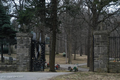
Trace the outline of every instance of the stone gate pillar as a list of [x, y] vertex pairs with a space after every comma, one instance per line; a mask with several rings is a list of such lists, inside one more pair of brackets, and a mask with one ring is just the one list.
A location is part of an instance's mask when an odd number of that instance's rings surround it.
[[94, 34], [94, 71], [105, 72], [107, 71], [108, 63], [108, 32], [106, 31], [95, 31]]
[[17, 59], [17, 70], [20, 71], [29, 71], [30, 69], [30, 58], [31, 54], [30, 56], [31, 50], [31, 39], [32, 35], [28, 33], [18, 33], [16, 34], [17, 40], [17, 57], [16, 55]]

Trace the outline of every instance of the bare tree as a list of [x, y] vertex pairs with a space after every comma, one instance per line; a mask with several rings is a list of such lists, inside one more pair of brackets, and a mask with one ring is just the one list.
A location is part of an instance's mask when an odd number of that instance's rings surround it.
[[[90, 28], [91, 35], [91, 39], [89, 40], [91, 40], [90, 44], [91, 42], [90, 56], [90, 71], [94, 71], [94, 66], [93, 68], [94, 64], [94, 60], [93, 45], [93, 31], [100, 29], [99, 28], [98, 24], [99, 25], [102, 21], [103, 22], [108, 18], [115, 14], [119, 9], [115, 9], [117, 10], [113, 12], [107, 12], [109, 6], [110, 7], [112, 5], [116, 5], [120, 2], [118, 0], [112, 1], [114, 0], [105, 1], [107, 0], [85, 0], [85, 6], [87, 6], [89, 8], [90, 12], [89, 16], [90, 15], [87, 19], [87, 17], [84, 19], [88, 24]], [[110, 3], [113, 1], [113, 4]]]

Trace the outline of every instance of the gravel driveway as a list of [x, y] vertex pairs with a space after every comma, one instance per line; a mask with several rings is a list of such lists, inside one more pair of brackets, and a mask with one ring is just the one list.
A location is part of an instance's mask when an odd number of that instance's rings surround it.
[[48, 80], [50, 78], [57, 76], [66, 74], [70, 74], [70, 72], [11, 72], [9, 73], [0, 73], [0, 80]]
[[[80, 64], [60, 64], [60, 67], [66, 69], [67, 71], [69, 66], [73, 68], [73, 67], [78, 66], [88, 65], [86, 64], [88, 63], [84, 63]], [[89, 69], [83, 68], [78, 68], [79, 71], [84, 71], [85, 72], [89, 71]]]

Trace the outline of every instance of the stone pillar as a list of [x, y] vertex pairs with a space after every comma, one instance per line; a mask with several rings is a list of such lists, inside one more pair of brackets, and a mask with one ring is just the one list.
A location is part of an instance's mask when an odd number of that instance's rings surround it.
[[20, 71], [29, 71], [30, 69], [30, 58], [31, 54], [30, 56], [31, 50], [31, 39], [32, 35], [28, 33], [18, 33], [16, 34], [17, 38], [17, 70]]
[[107, 71], [108, 63], [108, 32], [106, 31], [95, 31], [94, 34], [94, 71], [105, 72]]

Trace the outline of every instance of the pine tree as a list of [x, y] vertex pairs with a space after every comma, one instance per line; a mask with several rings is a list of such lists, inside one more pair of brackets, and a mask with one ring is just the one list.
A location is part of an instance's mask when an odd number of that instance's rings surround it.
[[1, 43], [0, 41], [1, 45], [1, 62], [3, 62], [3, 39], [10, 38], [14, 39], [16, 31], [11, 27], [10, 23], [10, 19], [7, 15], [5, 10], [1, 2], [0, 3], [0, 35]]
[[8, 37], [12, 38], [16, 36], [15, 35], [16, 31], [11, 27], [10, 23], [10, 19], [8, 15], [7, 15], [5, 10], [1, 2], [0, 5], [0, 36], [1, 38], [5, 37], [3, 38]]
[[4, 27], [9, 27], [10, 22], [8, 17], [5, 12], [4, 8], [2, 4], [0, 4], [0, 34], [3, 34]]

